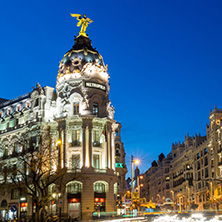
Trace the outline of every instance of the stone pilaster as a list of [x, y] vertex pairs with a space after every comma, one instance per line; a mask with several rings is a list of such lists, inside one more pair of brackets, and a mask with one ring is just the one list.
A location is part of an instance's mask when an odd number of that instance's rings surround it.
[[114, 191], [113, 193], [114, 189], [114, 186], [112, 181], [110, 181], [109, 184], [109, 189], [107, 193], [106, 194], [106, 211], [108, 212], [112, 212], [116, 210], [115, 207], [116, 206], [114, 198]]
[[85, 127], [82, 127], [82, 155], [83, 167], [85, 167], [86, 161], [86, 140], [85, 142], [86, 136], [86, 131]]
[[88, 128], [89, 132], [88, 131], [89, 135], [88, 141], [89, 145], [88, 143], [89, 153], [89, 167], [92, 167], [92, 126], [91, 124]]
[[82, 215], [83, 222], [84, 221], [90, 221], [88, 220], [92, 219], [92, 214], [94, 210], [94, 197], [93, 182], [89, 180], [85, 180], [83, 184], [84, 184], [83, 187], [81, 199]]

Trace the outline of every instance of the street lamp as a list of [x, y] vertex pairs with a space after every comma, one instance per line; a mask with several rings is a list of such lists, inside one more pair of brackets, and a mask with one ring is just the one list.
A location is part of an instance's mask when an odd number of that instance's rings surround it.
[[174, 191], [173, 190], [169, 191], [172, 193], [172, 196], [173, 208], [175, 211], [174, 204], [175, 206], [174, 200], [175, 202], [174, 197]]
[[133, 204], [133, 191], [134, 193], [133, 184], [133, 164], [134, 162], [137, 166], [139, 164], [139, 160], [138, 159], [134, 160], [133, 159], [133, 155], [131, 155], [131, 200]]
[[140, 191], [141, 187], [143, 187], [143, 184], [140, 184], [140, 180], [144, 179], [143, 178], [143, 176], [141, 175], [139, 176], [137, 176], [137, 181], [138, 193], [139, 199], [140, 197], [141, 189]]
[[[61, 193], [53, 193], [52, 196], [52, 198], [56, 200], [56, 215], [58, 212], [58, 204], [59, 206], [59, 222], [61, 222], [61, 202], [60, 204]], [[52, 213], [52, 202], [51, 204], [51, 215]]]

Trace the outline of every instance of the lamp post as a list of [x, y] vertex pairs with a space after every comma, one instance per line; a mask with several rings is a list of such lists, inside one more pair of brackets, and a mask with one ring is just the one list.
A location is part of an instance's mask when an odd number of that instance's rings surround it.
[[138, 159], [134, 160], [133, 159], [133, 155], [131, 155], [131, 200], [133, 204], [133, 194], [134, 190], [133, 185], [133, 163], [138, 164], [139, 164], [139, 160]]
[[[59, 215], [59, 222], [61, 222], [61, 207], [60, 203], [61, 193], [53, 193], [52, 196], [54, 200], [55, 198], [56, 202], [56, 214]], [[51, 215], [52, 213], [52, 203], [51, 205]], [[58, 210], [58, 206], [59, 204], [59, 208]]]
[[173, 210], [175, 210], [174, 204], [175, 206], [174, 200], [175, 202], [174, 197], [174, 191], [173, 190], [169, 191], [172, 193], [172, 197], [173, 205]]
[[141, 187], [143, 187], [143, 184], [140, 184], [140, 178], [142, 181], [143, 177], [142, 175], [138, 176], [137, 177], [137, 181], [138, 193], [139, 199], [140, 197], [141, 189], [140, 191]]

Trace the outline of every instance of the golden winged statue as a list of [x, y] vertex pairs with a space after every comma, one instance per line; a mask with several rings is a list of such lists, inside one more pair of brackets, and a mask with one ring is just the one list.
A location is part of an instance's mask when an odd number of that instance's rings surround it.
[[88, 37], [86, 33], [85, 34], [86, 28], [89, 26], [87, 25], [93, 22], [91, 19], [87, 18], [85, 14], [84, 13], [83, 17], [79, 14], [74, 14], [70, 13], [70, 14], [72, 17], [76, 17], [79, 22], [77, 24], [78, 28], [81, 24], [81, 30], [80, 28], [79, 36], [83, 36]]

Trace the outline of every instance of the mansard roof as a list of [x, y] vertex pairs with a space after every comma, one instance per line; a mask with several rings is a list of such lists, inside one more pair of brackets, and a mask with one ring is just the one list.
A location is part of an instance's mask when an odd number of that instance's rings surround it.
[[27, 98], [30, 98], [30, 93], [27, 93], [27, 94], [20, 96], [11, 100], [8, 100], [0, 98], [0, 108], [7, 106], [20, 101]]
[[1, 98], [0, 99], [0, 104], [5, 102], [9, 100]]

